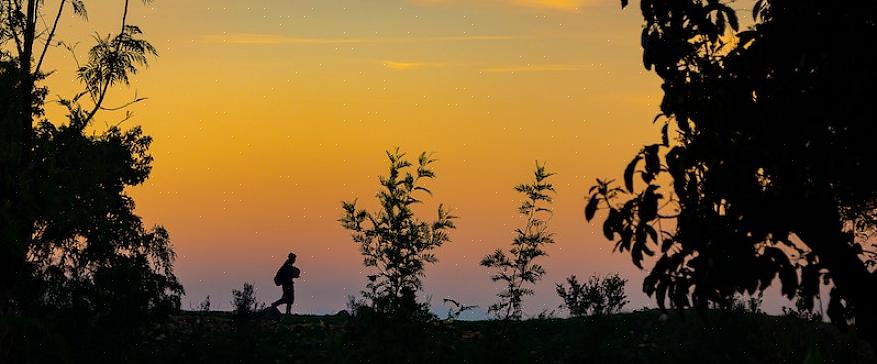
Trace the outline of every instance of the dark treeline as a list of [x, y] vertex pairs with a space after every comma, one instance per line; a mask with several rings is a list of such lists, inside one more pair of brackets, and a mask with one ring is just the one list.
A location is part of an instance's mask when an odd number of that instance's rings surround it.
[[[141, 37], [141, 29], [128, 22], [129, 1], [120, 1], [119, 27], [109, 35], [96, 37], [74, 76], [81, 84], [81, 93], [63, 96], [57, 101], [67, 109], [67, 120], [47, 120], [43, 112], [49, 91], [42, 81], [53, 71], [45, 69], [45, 61], [75, 48], [59, 42], [59, 24], [73, 14], [87, 20], [87, 10], [82, 0], [59, 1], [58, 8], [49, 9], [46, 2], [34, 0], [0, 0], [0, 240], [0, 363], [49, 362], [88, 362], [97, 352], [107, 359], [124, 356], [129, 342], [136, 342], [138, 330], [156, 317], [179, 310], [182, 288], [173, 273], [174, 254], [167, 231], [161, 227], [146, 227], [134, 212], [134, 203], [124, 189], [144, 182], [150, 174], [152, 158], [148, 151], [151, 139], [139, 127], [123, 128], [121, 120], [100, 119], [109, 127], [93, 126], [106, 109], [118, 109], [121, 105], [105, 105], [105, 97], [115, 85], [128, 85], [129, 77], [146, 66], [157, 51]], [[55, 22], [45, 22], [44, 14], [52, 14]], [[91, 342], [104, 342], [100, 347], [92, 347]]]

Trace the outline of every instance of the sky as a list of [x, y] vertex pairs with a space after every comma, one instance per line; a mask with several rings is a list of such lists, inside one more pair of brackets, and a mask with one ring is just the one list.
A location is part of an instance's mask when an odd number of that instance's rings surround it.
[[[512, 188], [531, 179], [536, 160], [546, 164], [557, 190], [551, 226], [556, 242], [541, 261], [548, 273], [524, 303], [528, 316], [556, 309], [560, 303], [553, 286], [571, 274], [584, 277], [618, 272], [628, 280], [629, 310], [656, 305], [640, 291], [644, 273], [633, 266], [628, 255], [612, 253], [613, 244], [603, 238], [598, 225], [584, 221], [585, 194], [596, 178], [616, 178], [642, 145], [659, 140], [658, 127], [651, 122], [658, 112], [660, 80], [642, 67], [639, 41], [642, 21], [636, 3], [624, 11], [617, 0], [329, 0], [309, 1], [265, 0], [156, 0], [150, 4], [132, 3], [128, 22], [139, 26], [161, 55], [133, 78], [131, 86], [112, 89], [107, 106], [120, 105], [136, 97], [148, 98], [127, 108], [134, 115], [122, 127], [140, 126], [153, 138], [154, 171], [147, 183], [129, 190], [145, 223], [166, 226], [177, 252], [176, 272], [185, 287], [184, 308], [195, 307], [209, 294], [214, 308], [230, 309], [231, 290], [254, 282], [259, 300], [270, 303], [281, 295], [271, 278], [289, 251], [297, 253], [302, 275], [295, 286], [297, 313], [335, 313], [364, 287], [366, 273], [356, 246], [339, 223], [341, 200], [358, 199], [364, 207], [374, 208], [379, 176], [388, 168], [384, 151], [397, 146], [414, 157], [422, 151], [435, 152], [437, 178], [428, 185], [434, 193], [417, 212], [426, 220], [434, 218], [437, 204], [442, 203], [460, 217], [448, 243], [437, 251], [439, 262], [427, 268], [423, 294], [441, 312], [443, 297], [488, 308], [500, 287], [478, 263], [485, 254], [510, 245], [514, 228], [523, 223], [516, 210], [521, 198]], [[51, 96], [70, 96], [82, 87], [74, 78], [75, 58], [83, 59], [94, 35], [118, 32], [123, 1], [88, 2], [89, 22], [67, 13], [60, 19], [60, 38], [75, 49], [51, 48], [47, 63], [54, 72], [47, 80]], [[99, 131], [124, 119], [125, 111], [101, 113], [92, 127]], [[48, 117], [60, 120], [60, 107], [50, 104]]]

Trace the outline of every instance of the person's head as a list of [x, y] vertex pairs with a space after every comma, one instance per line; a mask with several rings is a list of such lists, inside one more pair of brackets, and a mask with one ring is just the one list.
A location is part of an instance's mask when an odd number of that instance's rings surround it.
[[295, 254], [291, 252], [291, 253], [288, 254], [288, 260], [289, 262], [294, 263], [296, 260], [296, 254]]

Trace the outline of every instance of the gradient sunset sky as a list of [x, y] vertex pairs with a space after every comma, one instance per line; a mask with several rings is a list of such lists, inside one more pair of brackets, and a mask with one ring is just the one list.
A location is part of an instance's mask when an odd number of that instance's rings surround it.
[[[536, 159], [546, 162], [558, 191], [552, 228], [557, 242], [542, 263], [549, 273], [524, 304], [529, 315], [560, 305], [553, 286], [565, 277], [619, 272], [628, 279], [629, 309], [655, 305], [641, 293], [642, 273], [631, 264], [629, 255], [611, 254], [613, 244], [602, 237], [598, 224], [587, 224], [582, 213], [588, 188], [597, 177], [617, 177], [640, 146], [658, 140], [658, 126], [652, 125], [661, 95], [659, 78], [642, 68], [640, 44], [641, 20], [637, 3], [622, 12], [618, 0], [378, 0], [372, 1], [158, 0], [148, 6], [133, 1], [128, 21], [140, 26], [161, 55], [126, 88], [115, 88], [108, 106], [124, 103], [135, 95], [149, 98], [129, 108], [135, 115], [124, 126], [141, 125], [153, 138], [154, 172], [146, 184], [132, 190], [138, 212], [148, 224], [162, 224], [169, 230], [178, 255], [176, 271], [186, 289], [185, 308], [211, 296], [214, 307], [228, 310], [231, 290], [254, 281], [260, 300], [270, 302], [280, 296], [271, 278], [288, 251], [296, 251], [303, 274], [297, 285], [296, 312], [329, 313], [343, 309], [348, 297], [364, 287], [365, 273], [357, 248], [336, 220], [341, 216], [340, 201], [359, 198], [364, 207], [374, 208], [378, 175], [386, 172], [385, 150], [397, 145], [414, 156], [422, 151], [436, 152], [438, 178], [430, 185], [434, 194], [420, 211], [424, 218], [434, 218], [434, 207], [441, 201], [460, 217], [450, 243], [438, 250], [439, 264], [428, 267], [424, 293], [438, 309], [444, 296], [487, 308], [499, 288], [478, 261], [496, 248], [508, 246], [518, 225], [516, 184], [530, 180]], [[61, 19], [61, 39], [74, 45], [81, 60], [90, 45], [90, 35], [117, 32], [123, 1], [90, 1], [88, 23], [70, 14]], [[74, 78], [75, 61], [68, 51], [56, 47], [49, 55], [49, 65], [58, 71], [47, 79], [51, 95], [69, 96], [80, 87]], [[124, 112], [104, 113], [94, 125], [98, 131], [123, 119]], [[50, 118], [61, 120], [59, 106], [49, 106]]]

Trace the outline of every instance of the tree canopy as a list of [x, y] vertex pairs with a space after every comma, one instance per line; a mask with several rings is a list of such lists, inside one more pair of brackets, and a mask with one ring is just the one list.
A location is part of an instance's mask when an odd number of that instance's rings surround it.
[[[137, 126], [126, 129], [119, 124], [105, 128], [89, 128], [101, 110], [116, 109], [104, 106], [104, 98], [111, 86], [128, 83], [129, 76], [147, 65], [150, 57], [157, 55], [155, 49], [142, 38], [140, 28], [127, 23], [129, 4], [125, 0], [119, 31], [114, 35], [96, 37], [85, 64], [80, 64], [77, 73], [83, 92], [58, 100], [68, 111], [66, 122], [49, 121], [44, 114], [47, 90], [44, 80], [50, 72], [43, 69], [44, 61], [61, 43], [56, 33], [61, 17], [69, 12], [87, 18], [85, 3], [79, 0], [60, 0], [55, 9], [49, 9], [46, 2], [35, 0], [1, 0], [0, 5], [0, 271], [0, 311], [25, 313], [30, 311], [44, 313], [46, 309], [85, 313], [121, 311], [128, 318], [160, 309], [178, 309], [183, 290], [173, 272], [174, 253], [166, 230], [160, 226], [146, 227], [134, 210], [134, 202], [125, 189], [144, 183], [149, 176], [153, 159], [148, 150], [152, 140]], [[49, 12], [55, 16], [49, 19], [42, 18]]]
[[823, 281], [833, 287], [827, 315], [842, 326], [854, 319], [859, 331], [874, 342], [877, 331], [877, 286], [872, 236], [877, 226], [877, 185], [870, 177], [877, 166], [873, 143], [877, 133], [877, 102], [877, 70], [871, 50], [877, 41], [877, 2], [757, 0], [753, 9], [754, 24], [741, 30], [736, 11], [726, 2], [716, 0], [640, 1], [644, 22], [642, 41], [644, 66], [662, 78], [663, 99], [655, 122], [664, 123], [659, 143], [643, 146], [624, 171], [623, 186], [601, 180], [592, 188], [585, 214], [590, 221], [601, 208], [608, 211], [602, 226], [607, 239], [616, 240], [616, 249], [630, 254], [634, 264], [642, 268], [645, 257], [657, 254], [642, 287], [647, 294], [655, 295], [662, 308], [666, 301], [679, 308], [725, 302], [736, 293], [764, 291], [778, 276], [783, 294], [812, 303]]

